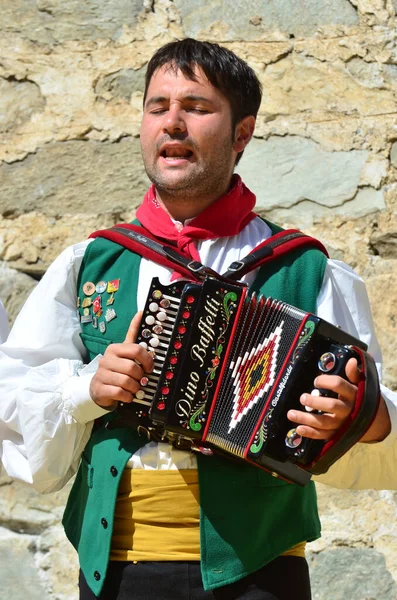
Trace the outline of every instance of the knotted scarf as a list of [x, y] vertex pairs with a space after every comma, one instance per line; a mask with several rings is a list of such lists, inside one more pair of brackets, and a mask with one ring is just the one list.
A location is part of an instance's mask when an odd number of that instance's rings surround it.
[[[257, 215], [252, 211], [256, 200], [255, 196], [244, 184], [239, 175], [234, 174], [232, 180], [232, 186], [230, 190], [184, 225], [174, 221], [161, 206], [157, 199], [154, 184], [150, 187], [141, 205], [138, 209], [136, 215], [141, 225], [158, 238], [168, 244], [173, 244], [190, 259], [201, 261], [196, 246], [197, 241], [237, 235]], [[173, 274], [172, 280], [176, 279]]]

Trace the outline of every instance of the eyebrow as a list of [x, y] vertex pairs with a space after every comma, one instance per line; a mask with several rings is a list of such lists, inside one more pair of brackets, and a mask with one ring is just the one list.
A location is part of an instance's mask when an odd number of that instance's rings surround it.
[[[160, 104], [165, 102], [168, 101], [168, 98], [163, 96], [155, 96], [151, 98], [145, 103], [145, 107], [149, 107], [155, 104]], [[197, 95], [188, 95], [183, 97], [182, 101], [199, 101], [209, 103], [213, 103], [211, 100], [206, 97], [201, 96]]]

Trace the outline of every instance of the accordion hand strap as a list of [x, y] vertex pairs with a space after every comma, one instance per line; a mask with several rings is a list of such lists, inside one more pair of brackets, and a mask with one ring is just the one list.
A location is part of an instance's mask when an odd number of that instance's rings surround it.
[[305, 246], [317, 248], [327, 256], [329, 255], [321, 242], [294, 229], [282, 231], [270, 237], [255, 248], [243, 259], [233, 262], [225, 273], [221, 275], [197, 261], [189, 259], [176, 248], [162, 244], [143, 227], [130, 224], [118, 224], [109, 229], [99, 230], [91, 234], [89, 238], [103, 237], [121, 245], [138, 254], [152, 261], [173, 269], [177, 266], [178, 272], [190, 279], [200, 280], [209, 275], [220, 279], [239, 280], [247, 273], [259, 267], [268, 261], [273, 260], [297, 248]]
[[356, 346], [351, 347], [359, 355], [360, 371], [360, 380], [358, 384], [358, 392], [353, 410], [343, 425], [337, 432], [331, 440], [324, 445], [315, 463], [308, 468], [311, 473], [316, 474], [325, 473], [332, 464], [336, 461], [361, 439], [371, 425], [377, 413], [380, 400], [380, 390], [378, 374], [375, 362], [371, 355]]

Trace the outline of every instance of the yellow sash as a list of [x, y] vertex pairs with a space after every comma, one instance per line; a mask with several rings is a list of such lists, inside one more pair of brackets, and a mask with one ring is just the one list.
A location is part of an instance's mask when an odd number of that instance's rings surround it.
[[[110, 560], [125, 561], [200, 561], [199, 502], [198, 474], [196, 469], [172, 470], [147, 470], [126, 468], [121, 478], [116, 506]], [[284, 555], [305, 556], [305, 541], [284, 553]]]

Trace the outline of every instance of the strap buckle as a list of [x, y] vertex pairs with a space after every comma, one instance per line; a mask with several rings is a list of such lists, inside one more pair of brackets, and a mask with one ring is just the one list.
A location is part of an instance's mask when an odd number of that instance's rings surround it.
[[193, 260], [186, 265], [190, 272], [194, 274], [198, 279], [203, 280], [209, 277], [225, 281], [224, 278], [212, 269], [203, 265], [198, 261]]
[[191, 261], [187, 264], [187, 268], [194, 273], [198, 273], [202, 271], [206, 268], [198, 261], [194, 260], [192, 261]]
[[230, 264], [228, 268], [228, 271], [235, 272], [237, 272], [241, 270], [245, 266], [245, 262], [242, 260], [237, 260]]

